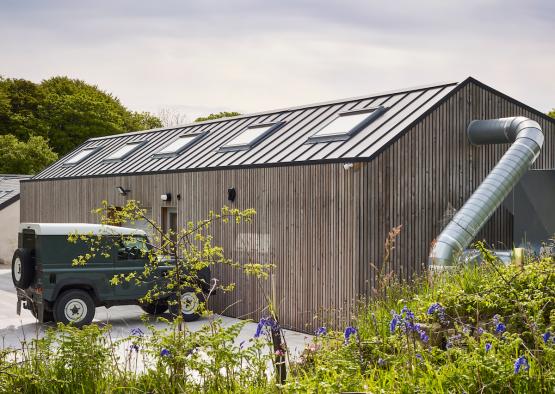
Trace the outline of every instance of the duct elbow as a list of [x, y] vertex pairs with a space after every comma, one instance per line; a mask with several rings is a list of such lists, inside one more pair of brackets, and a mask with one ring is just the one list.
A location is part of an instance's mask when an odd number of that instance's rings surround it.
[[471, 121], [467, 129], [468, 139], [472, 144], [479, 145], [486, 144], [513, 143], [497, 164], [438, 237], [429, 257], [429, 266], [433, 268], [451, 266], [455, 263], [455, 255], [467, 248], [483, 226], [538, 157], [544, 142], [544, 136], [540, 126], [537, 122], [524, 117], [513, 117], [507, 118]]

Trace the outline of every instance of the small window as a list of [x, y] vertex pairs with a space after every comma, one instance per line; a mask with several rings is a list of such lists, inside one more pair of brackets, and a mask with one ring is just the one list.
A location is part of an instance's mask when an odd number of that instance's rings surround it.
[[110, 161], [116, 161], [121, 160], [129, 155], [134, 151], [147, 142], [145, 141], [137, 141], [133, 142], [129, 142], [124, 145], [109, 156], [103, 160]]
[[64, 162], [64, 164], [69, 165], [73, 165], [78, 163], [84, 160], [92, 154], [97, 150], [100, 148], [98, 147], [94, 147], [90, 148], [87, 148], [83, 149], [73, 156]]
[[249, 149], [255, 145], [285, 124], [285, 122], [277, 122], [279, 123], [262, 124], [251, 126], [230, 140], [224, 145], [218, 151], [236, 151]]
[[381, 106], [379, 107], [346, 112], [341, 113], [316, 133], [314, 135], [310, 136], [307, 142], [312, 143], [347, 140], [352, 136], [365, 128], [377, 118], [385, 112], [385, 108]]
[[196, 134], [184, 135], [173, 141], [157, 152], [154, 156], [159, 157], [164, 157], [173, 156], [177, 155], [182, 152], [193, 144], [198, 140], [203, 137], [206, 133]]

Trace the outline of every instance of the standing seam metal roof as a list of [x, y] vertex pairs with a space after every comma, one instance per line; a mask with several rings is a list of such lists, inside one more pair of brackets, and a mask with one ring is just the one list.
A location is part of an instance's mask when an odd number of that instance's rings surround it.
[[18, 200], [20, 195], [20, 180], [27, 179], [31, 177], [30, 175], [10, 175], [0, 174], [0, 210], [10, 205], [14, 202]]
[[[460, 84], [453, 82], [329, 102], [222, 119], [176, 127], [149, 130], [90, 139], [66, 156], [36, 175], [33, 179], [49, 179], [183, 171], [206, 169], [223, 169], [229, 167], [246, 167], [333, 161], [354, 161], [370, 158], [395, 139], [415, 121], [443, 99]], [[388, 110], [364, 129], [346, 141], [307, 143], [308, 137], [315, 133], [340, 112], [365, 108], [384, 105]], [[230, 152], [222, 152], [217, 149], [253, 124], [285, 121], [283, 126], [249, 150]], [[152, 157], [164, 146], [185, 133], [207, 133], [204, 137], [178, 155], [171, 157]], [[134, 141], [148, 141], [121, 161], [104, 161], [114, 152], [125, 144]], [[67, 159], [82, 149], [90, 147], [101, 147], [94, 154], [75, 165], [69, 166], [63, 164]]]

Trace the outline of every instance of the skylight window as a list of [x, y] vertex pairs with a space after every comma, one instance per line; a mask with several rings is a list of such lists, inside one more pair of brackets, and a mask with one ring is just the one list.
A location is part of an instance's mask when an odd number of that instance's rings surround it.
[[340, 113], [338, 117], [334, 118], [331, 122], [328, 123], [316, 133], [308, 138], [308, 142], [318, 143], [319, 142], [340, 141], [348, 139], [365, 128], [371, 123], [385, 112], [385, 108], [381, 106], [378, 107]]
[[203, 137], [205, 133], [195, 134], [184, 135], [178, 138], [167, 145], [155, 154], [155, 156], [160, 157], [165, 157], [177, 155], [182, 152], [193, 144], [199, 139]]
[[133, 142], [129, 142], [124, 145], [110, 155], [104, 160], [114, 161], [121, 160], [129, 155], [134, 151], [137, 149], [147, 141], [135, 141]]
[[84, 160], [92, 154], [97, 150], [100, 148], [98, 147], [90, 147], [92, 148], [87, 148], [83, 149], [73, 156], [64, 162], [64, 164], [69, 165], [77, 164], [78, 163]]
[[236, 151], [249, 149], [271, 134], [285, 124], [285, 122], [277, 122], [279, 123], [262, 124], [251, 126], [244, 130], [229, 141], [218, 150], [222, 151]]

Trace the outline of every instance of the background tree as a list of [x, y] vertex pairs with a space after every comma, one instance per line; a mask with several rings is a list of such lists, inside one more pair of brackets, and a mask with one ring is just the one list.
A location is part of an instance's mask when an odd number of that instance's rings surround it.
[[0, 135], [0, 173], [11, 174], [35, 174], [50, 164], [57, 160], [58, 156], [48, 145], [47, 140], [40, 136], [31, 136], [27, 142], [19, 141], [14, 135], [8, 134], [6, 135]]
[[156, 116], [145, 112], [141, 113], [128, 110], [115, 96], [83, 81], [64, 77], [53, 77], [38, 84], [22, 79], [0, 79], [0, 135], [12, 134], [20, 140], [28, 140], [31, 135], [41, 136], [49, 140], [53, 150], [60, 155], [67, 153], [89, 138], [159, 127], [163, 126]]
[[195, 122], [199, 122], [224, 118], [228, 118], [238, 116], [242, 114], [238, 112], [227, 112], [223, 111], [215, 114], [211, 114], [205, 117], [199, 117], [195, 119]]
[[555, 108], [547, 114], [549, 116], [553, 118], [555, 118]]
[[169, 108], [162, 108], [157, 115], [164, 127], [171, 127], [188, 123], [187, 116], [183, 113], [175, 109]]

